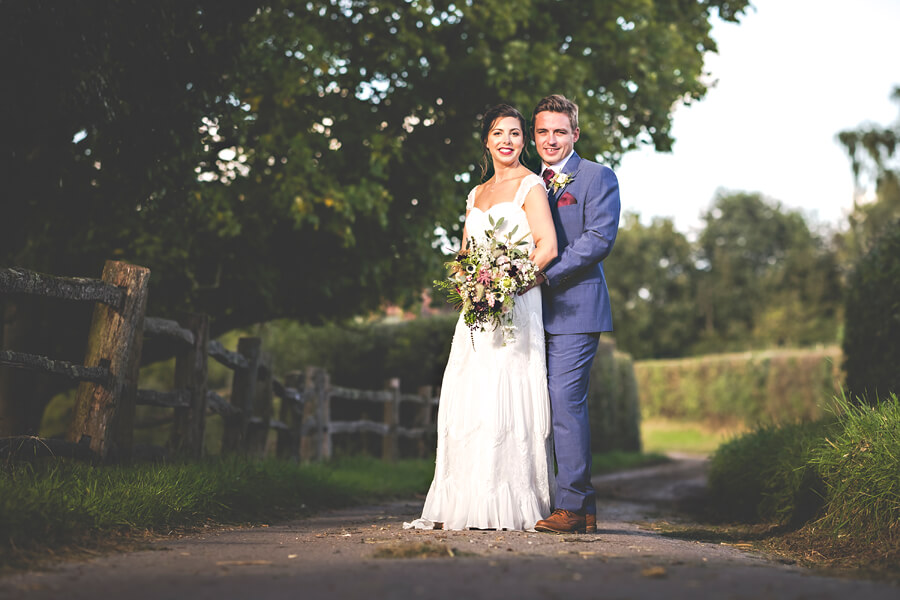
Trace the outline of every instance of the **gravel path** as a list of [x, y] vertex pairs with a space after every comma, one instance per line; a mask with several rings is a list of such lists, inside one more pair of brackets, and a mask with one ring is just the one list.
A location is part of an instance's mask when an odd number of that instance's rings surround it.
[[148, 550], [106, 556], [83, 562], [64, 562], [41, 572], [20, 573], [0, 579], [0, 599], [86, 598], [175, 598], [208, 599], [283, 598], [400, 599], [595, 598], [614, 599], [714, 597], [718, 599], [805, 598], [844, 600], [848, 597], [897, 600], [900, 587], [889, 583], [824, 577], [732, 546], [676, 540], [641, 527], [638, 523], [671, 518], [671, 502], [688, 502], [703, 488], [705, 461], [682, 456], [670, 464], [596, 478], [595, 482], [603, 497], [599, 503], [598, 535], [562, 535], [499, 531], [433, 532], [402, 530], [402, 523], [419, 516], [421, 500], [337, 510], [285, 524], [216, 530], [153, 542]]

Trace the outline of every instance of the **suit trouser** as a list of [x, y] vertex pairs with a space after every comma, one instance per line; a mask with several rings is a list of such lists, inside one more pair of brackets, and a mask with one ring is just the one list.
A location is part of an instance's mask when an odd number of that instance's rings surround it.
[[554, 447], [557, 466], [555, 508], [591, 514], [596, 513], [596, 498], [591, 482], [591, 445], [587, 395], [590, 371], [598, 346], [600, 333], [572, 334], [546, 334], [548, 382], [552, 416]]

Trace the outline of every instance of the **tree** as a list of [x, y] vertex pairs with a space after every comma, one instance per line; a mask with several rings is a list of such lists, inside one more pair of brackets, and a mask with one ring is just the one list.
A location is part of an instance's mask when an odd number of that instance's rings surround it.
[[900, 391], [900, 277], [900, 220], [896, 220], [875, 242], [871, 250], [856, 264], [849, 278], [846, 299], [845, 333], [843, 342], [844, 366], [847, 378], [846, 383], [851, 395], [860, 397], [874, 403], [891, 393]]
[[[222, 177], [222, 169], [212, 169], [209, 177], [219, 176], [203, 194], [219, 198], [245, 198], [238, 221], [243, 229], [257, 221], [263, 248], [241, 241], [249, 260], [223, 271], [220, 287], [242, 290], [216, 297], [246, 299], [247, 309], [234, 308], [235, 319], [218, 319], [223, 326], [237, 326], [253, 306], [257, 318], [280, 316], [307, 318], [339, 316], [377, 307], [384, 299], [416, 299], [442, 257], [433, 251], [435, 227], [447, 232], [452, 244], [460, 243], [462, 200], [478, 176], [477, 118], [487, 105], [504, 99], [528, 110], [546, 91], [560, 90], [578, 99], [582, 112], [580, 152], [614, 163], [629, 148], [647, 141], [668, 149], [671, 103], [701, 97], [706, 88], [701, 79], [703, 53], [715, 47], [708, 34], [711, 11], [718, 6], [724, 18], [737, 18], [737, 4], [687, 4], [679, 10], [661, 10], [636, 2], [614, 7], [602, 1], [578, 3], [548, 23], [545, 16], [557, 3], [536, 1], [511, 12], [505, 2], [489, 1], [466, 6], [451, 3], [351, 2], [310, 5], [289, 1], [273, 3], [253, 19], [248, 29], [254, 40], [237, 76], [236, 94], [245, 110], [229, 123], [217, 123], [218, 146], [245, 158], [246, 176]], [[296, 277], [283, 277], [285, 256], [317, 257], [290, 267]], [[248, 277], [259, 283], [254, 294], [246, 294]], [[219, 316], [226, 306], [203, 307]]]
[[[848, 229], [837, 236], [849, 273], [846, 289], [845, 326], [843, 345], [847, 386], [853, 395], [867, 396], [870, 403], [900, 389], [897, 366], [900, 359], [900, 329], [900, 311], [898, 283], [900, 279], [900, 166], [897, 159], [897, 151], [900, 140], [900, 118], [889, 126], [866, 125], [840, 133], [837, 138], [846, 147], [859, 188], [874, 187], [875, 200], [868, 203], [855, 203], [848, 219]], [[891, 97], [900, 102], [900, 87], [896, 87]]]
[[[202, 144], [195, 132], [201, 118], [227, 106], [230, 73], [241, 50], [240, 22], [253, 15], [253, 5], [237, 0], [145, 3], [134, 0], [84, 4], [15, 0], [0, 3], [0, 47], [5, 60], [0, 68], [5, 92], [0, 98], [0, 117], [4, 134], [0, 139], [0, 161], [3, 171], [3, 216], [0, 220], [0, 266], [16, 265], [60, 275], [98, 276], [105, 258], [142, 259], [135, 248], [146, 250], [147, 239], [161, 240], [155, 246], [176, 257], [177, 238], [166, 237], [167, 227], [181, 215], [147, 210], [156, 198], [184, 198], [197, 184], [193, 168]], [[91, 307], [1, 296], [3, 347], [80, 361], [83, 355]], [[4, 369], [0, 371], [0, 434], [35, 432], [47, 400], [68, 383], [27, 372]], [[179, 267], [176, 261], [166, 263], [161, 252], [147, 265]]]
[[[846, 130], [839, 133], [837, 137], [848, 153], [857, 186], [857, 192], [853, 208], [848, 217], [848, 229], [835, 237], [843, 252], [845, 264], [852, 264], [869, 252], [878, 238], [889, 229], [900, 216], [900, 163], [897, 158], [897, 150], [900, 143], [900, 118], [889, 126], [863, 125], [855, 130]], [[870, 202], [859, 202], [867, 187], [875, 192], [875, 200]], [[900, 104], [900, 86], [893, 90], [892, 98]]]
[[654, 218], [649, 225], [642, 224], [637, 213], [626, 213], [621, 224], [614, 252], [605, 262], [605, 270], [610, 291], [617, 346], [637, 359], [677, 357], [685, 355], [698, 338], [697, 316], [694, 304], [694, 288], [696, 281], [695, 250], [685, 236], [676, 230], [671, 219]]
[[698, 239], [701, 270], [697, 291], [698, 307], [703, 318], [703, 340], [697, 349], [742, 349], [748, 346], [796, 346], [833, 340], [836, 334], [840, 284], [835, 257], [820, 237], [811, 232], [802, 214], [784, 209], [779, 202], [748, 193], [723, 193], [718, 195], [710, 209], [704, 213], [705, 227]]
[[[164, 317], [183, 307], [211, 314], [214, 333], [279, 316], [310, 321], [341, 317], [374, 309], [385, 301], [416, 297], [440, 261], [436, 228], [458, 243], [463, 197], [478, 177], [477, 120], [487, 105], [506, 100], [528, 110], [545, 92], [565, 92], [582, 106], [580, 152], [615, 164], [623, 153], [643, 143], [669, 149], [672, 109], [704, 96], [703, 59], [716, 47], [709, 33], [713, 16], [736, 22], [749, 2], [721, 0], [656, 4], [630, 0], [614, 4], [597, 0], [570, 4], [561, 12], [556, 0], [535, 0], [512, 9], [500, 0], [456, 4], [446, 1], [372, 0], [142, 3], [124, 0], [85, 7], [39, 1], [2, 3], [5, 82], [18, 92], [5, 99], [3, 158], [10, 171], [10, 196], [19, 212], [13, 223], [4, 220], [0, 261], [59, 274], [90, 275], [111, 255], [151, 268], [150, 312]], [[56, 313], [40, 329], [51, 333], [62, 354], [77, 354], [83, 338]]]

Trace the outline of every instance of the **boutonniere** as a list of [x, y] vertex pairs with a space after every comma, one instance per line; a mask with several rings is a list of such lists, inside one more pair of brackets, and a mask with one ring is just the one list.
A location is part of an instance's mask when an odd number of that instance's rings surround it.
[[549, 185], [553, 190], [555, 192], [569, 184], [575, 179], [574, 175], [562, 173], [558, 173], [551, 178]]

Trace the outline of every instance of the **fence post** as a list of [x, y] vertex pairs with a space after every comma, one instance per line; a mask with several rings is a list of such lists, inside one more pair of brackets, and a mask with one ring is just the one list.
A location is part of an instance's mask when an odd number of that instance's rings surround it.
[[247, 360], [248, 365], [247, 369], [236, 369], [233, 378], [230, 403], [241, 412], [237, 415], [226, 419], [222, 448], [223, 452], [239, 452], [246, 453], [248, 424], [253, 410], [261, 347], [261, 340], [257, 338], [239, 338], [237, 351]]
[[330, 377], [324, 369], [317, 367], [307, 367], [305, 374], [304, 396], [307, 400], [304, 404], [304, 422], [308, 423], [312, 419], [314, 430], [312, 436], [303, 436], [301, 443], [301, 456], [308, 459], [317, 461], [330, 459], [332, 455], [332, 441], [330, 429]]
[[260, 362], [265, 367], [261, 369], [261, 376], [257, 381], [253, 405], [253, 415], [261, 420], [261, 423], [249, 423], [247, 433], [247, 450], [249, 455], [259, 458], [265, 457], [270, 421], [273, 415], [273, 394], [271, 364], [271, 358], [266, 354], [262, 354]]
[[[276, 455], [282, 459], [288, 459], [298, 463], [300, 459], [300, 442], [302, 434], [303, 415], [302, 404], [283, 398], [279, 413], [279, 419], [288, 426], [289, 430], [279, 430], [277, 434]], [[286, 374], [284, 378], [284, 388], [303, 389], [301, 372], [293, 371]]]
[[429, 443], [432, 436], [428, 435], [432, 419], [433, 407], [431, 402], [432, 398], [433, 390], [432, 386], [422, 386], [417, 390], [422, 402], [416, 410], [414, 427], [423, 429], [422, 435], [418, 437], [417, 449], [419, 458], [423, 458], [427, 456], [433, 448], [433, 445]]
[[84, 361], [85, 366], [92, 367], [108, 362], [111, 378], [104, 384], [85, 382], [79, 384], [76, 396], [74, 419], [68, 432], [68, 439], [76, 443], [88, 437], [91, 450], [103, 461], [114, 457], [125, 460], [130, 458], [133, 442], [134, 408], [143, 337], [143, 322], [146, 306], [150, 271], [146, 268], [117, 261], [106, 261], [102, 276], [103, 282], [124, 288], [126, 292], [121, 307], [115, 308], [99, 302], [95, 305]]
[[391, 399], [384, 403], [383, 412], [383, 422], [387, 427], [387, 431], [383, 439], [382, 459], [386, 461], [395, 461], [399, 455], [399, 442], [397, 429], [399, 424], [400, 416], [400, 382], [399, 378], [390, 378], [385, 385], [385, 389], [391, 392]]
[[204, 451], [204, 442], [208, 364], [207, 344], [209, 340], [207, 315], [191, 313], [183, 313], [179, 319], [179, 324], [193, 333], [195, 342], [192, 347], [179, 351], [176, 357], [174, 388], [187, 390], [190, 398], [190, 408], [174, 408], [174, 420], [170, 442], [172, 453], [190, 458], [200, 458]]

